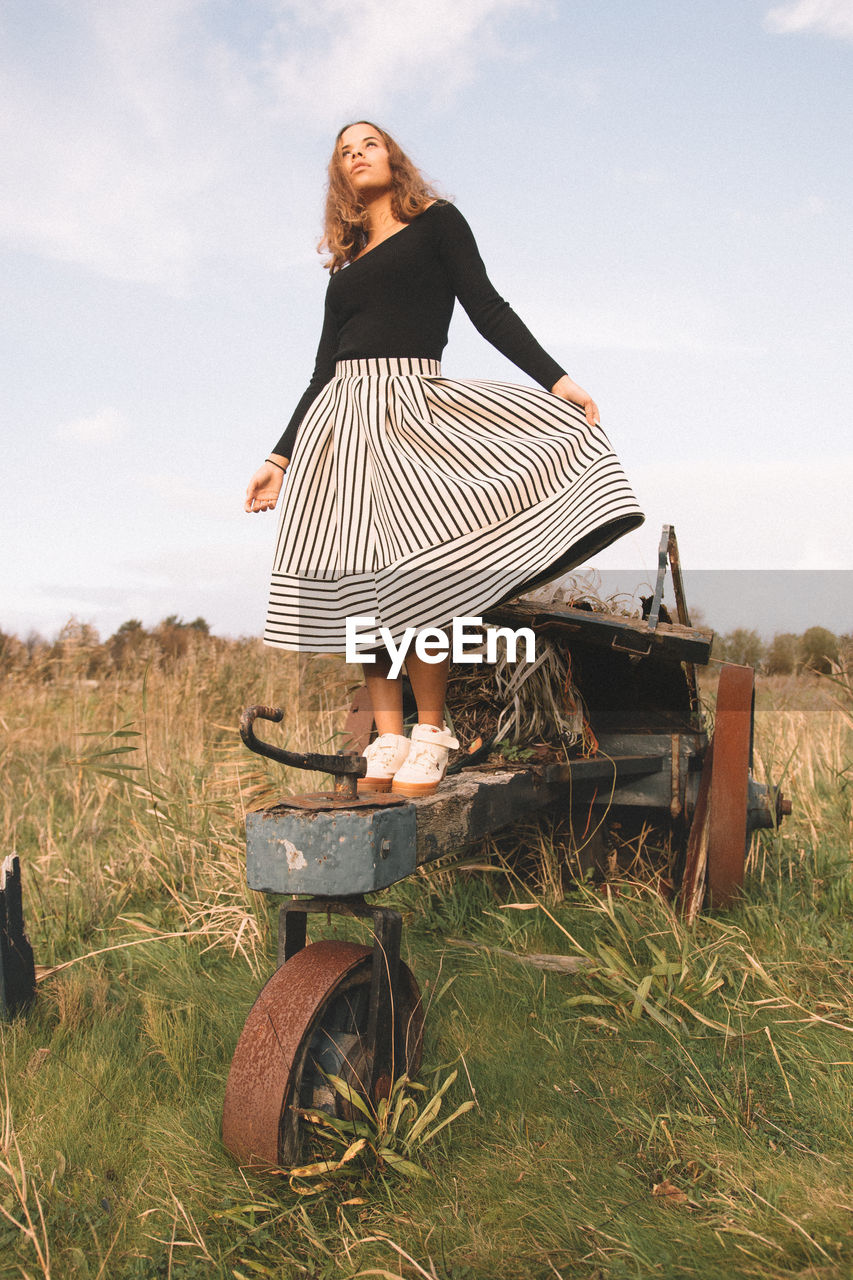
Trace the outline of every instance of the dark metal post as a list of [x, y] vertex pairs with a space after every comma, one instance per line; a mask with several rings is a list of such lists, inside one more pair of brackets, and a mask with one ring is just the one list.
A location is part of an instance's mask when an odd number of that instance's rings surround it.
[[0, 869], [0, 1017], [9, 1018], [27, 1008], [35, 999], [36, 987], [33, 951], [24, 929], [20, 862], [18, 856], [10, 855], [5, 858]]
[[370, 1004], [367, 1041], [374, 1049], [370, 1088], [371, 1098], [375, 1101], [390, 1094], [395, 1072], [395, 1055], [400, 1049], [395, 1043], [395, 1014], [398, 1007], [398, 980], [402, 926], [402, 918], [399, 912], [385, 908], [376, 908], [373, 913], [374, 941]]
[[277, 963], [279, 968], [305, 947], [307, 934], [307, 916], [304, 902], [296, 901], [282, 905], [279, 912]]

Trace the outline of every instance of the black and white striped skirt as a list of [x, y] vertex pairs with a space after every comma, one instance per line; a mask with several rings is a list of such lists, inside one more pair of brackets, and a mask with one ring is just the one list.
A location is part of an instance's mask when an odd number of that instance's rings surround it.
[[372, 617], [398, 641], [407, 627], [445, 626], [455, 617], [480, 615], [488, 606], [571, 569], [643, 521], [643, 515], [603, 429], [589, 426], [581, 409], [545, 390], [511, 384], [443, 378], [436, 360], [373, 358], [343, 361], [303, 419], [283, 487], [264, 641], [284, 649], [344, 653], [346, 617]]

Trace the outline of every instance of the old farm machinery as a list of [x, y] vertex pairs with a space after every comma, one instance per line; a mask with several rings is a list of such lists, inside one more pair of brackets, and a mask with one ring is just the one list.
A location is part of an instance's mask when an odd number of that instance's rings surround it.
[[[372, 731], [372, 710], [364, 689], [357, 695], [346, 726], [347, 750], [337, 755], [293, 754], [257, 738], [257, 720], [281, 721], [281, 710], [257, 706], [245, 711], [240, 730], [248, 748], [291, 767], [327, 772], [334, 777], [334, 791], [290, 796], [247, 817], [247, 875], [250, 888], [286, 898], [279, 914], [278, 966], [247, 1017], [230, 1069], [223, 1114], [223, 1141], [240, 1163], [287, 1167], [298, 1160], [305, 1112], [349, 1106], [329, 1085], [329, 1076], [342, 1077], [358, 1092], [373, 1101], [388, 1093], [393, 1077], [418, 1070], [424, 1019], [417, 983], [400, 956], [400, 913], [368, 901], [366, 896], [390, 886], [445, 855], [544, 811], [604, 815], [649, 820], [666, 830], [680, 909], [689, 923], [704, 904], [725, 908], [742, 885], [746, 853], [753, 830], [776, 826], [790, 807], [777, 791], [751, 776], [755, 673], [748, 667], [722, 666], [712, 730], [706, 725], [697, 694], [696, 667], [708, 663], [713, 632], [690, 626], [674, 531], [665, 525], [660, 546], [657, 582], [640, 618], [524, 597], [487, 611], [483, 620], [498, 627], [530, 627], [556, 651], [570, 653], [574, 680], [592, 730], [593, 748], [499, 767], [463, 756], [435, 794], [410, 800], [383, 793], [358, 797], [357, 779], [366, 769], [361, 752]], [[373, 945], [327, 940], [306, 944], [307, 916], [314, 913], [359, 916], [371, 924]], [[671, 574], [677, 619], [671, 621], [662, 601], [667, 567]]]

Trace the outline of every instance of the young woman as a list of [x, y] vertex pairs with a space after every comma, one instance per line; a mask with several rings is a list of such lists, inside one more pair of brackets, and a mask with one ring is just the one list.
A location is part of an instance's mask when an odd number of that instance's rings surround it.
[[[264, 640], [284, 649], [344, 653], [347, 618], [372, 619], [398, 643], [408, 628], [442, 627], [455, 617], [480, 616], [488, 606], [572, 568], [644, 520], [632, 491], [601, 427], [596, 403], [540, 345], [490, 283], [469, 226], [453, 204], [440, 199], [392, 138], [374, 124], [359, 121], [340, 130], [330, 163], [324, 240], [331, 274], [314, 374], [279, 442], [249, 483], [245, 509], [252, 513], [274, 509], [285, 481]], [[408, 740], [403, 733], [401, 679], [389, 680], [390, 658], [384, 649], [364, 668], [379, 737], [367, 748], [368, 772], [359, 789], [419, 794], [436, 789], [456, 742], [442, 721], [449, 660], [425, 663], [410, 648], [405, 664], [417, 703], [419, 721]], [[456, 297], [482, 335], [545, 390], [511, 384], [443, 379], [439, 363]]]

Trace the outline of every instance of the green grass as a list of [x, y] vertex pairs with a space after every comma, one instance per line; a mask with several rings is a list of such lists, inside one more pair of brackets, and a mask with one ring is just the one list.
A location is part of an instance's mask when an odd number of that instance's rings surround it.
[[[746, 892], [736, 908], [683, 929], [670, 907], [642, 885], [620, 882], [611, 896], [586, 887], [563, 893], [553, 874], [468, 871], [421, 873], [382, 896], [405, 912], [404, 950], [429, 1005], [422, 1080], [430, 1090], [457, 1068], [446, 1111], [473, 1097], [477, 1104], [416, 1155], [431, 1177], [407, 1180], [369, 1163], [326, 1184], [241, 1173], [221, 1145], [219, 1127], [225, 1076], [242, 1023], [275, 959], [274, 903], [246, 890], [242, 862], [242, 809], [275, 775], [238, 752], [232, 728], [244, 701], [269, 700], [301, 681], [302, 693], [290, 718], [291, 742], [319, 744], [341, 722], [346, 673], [327, 664], [262, 666], [259, 652], [212, 656], [201, 641], [174, 670], [89, 688], [62, 678], [5, 688], [0, 709], [6, 728], [2, 795], [5, 846], [22, 856], [28, 929], [40, 966], [71, 964], [44, 978], [30, 1016], [0, 1027], [0, 1276], [121, 1278], [426, 1276], [448, 1280], [508, 1278], [781, 1277], [822, 1280], [853, 1273], [851, 1095], [853, 1080], [850, 727], [843, 710], [759, 701], [759, 756], [775, 777], [789, 760], [785, 789], [795, 798], [795, 816], [753, 850]], [[588, 965], [574, 974], [549, 974], [504, 953], [582, 954]], [[312, 936], [359, 936], [361, 924], [312, 919]]]

